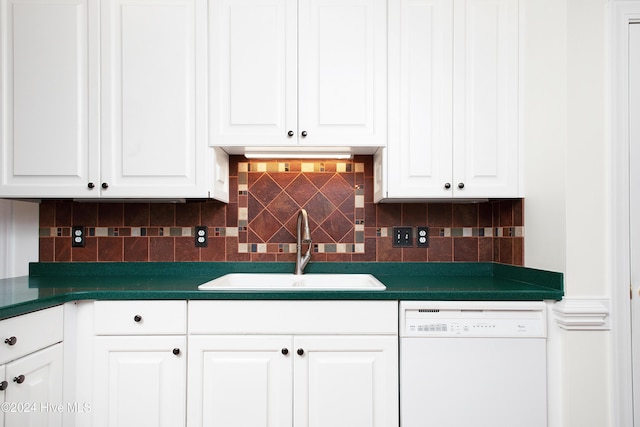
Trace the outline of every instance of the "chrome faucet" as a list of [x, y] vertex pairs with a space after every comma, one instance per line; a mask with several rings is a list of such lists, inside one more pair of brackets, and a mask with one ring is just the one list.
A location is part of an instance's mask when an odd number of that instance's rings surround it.
[[[311, 239], [307, 212], [305, 209], [301, 209], [298, 214], [297, 221], [297, 226], [296, 230], [297, 234], [296, 255], [296, 261], [294, 274], [299, 275], [303, 274], [305, 266], [307, 265], [311, 257], [311, 249], [312, 239]], [[307, 243], [307, 250], [304, 256], [302, 256], [302, 244]]]

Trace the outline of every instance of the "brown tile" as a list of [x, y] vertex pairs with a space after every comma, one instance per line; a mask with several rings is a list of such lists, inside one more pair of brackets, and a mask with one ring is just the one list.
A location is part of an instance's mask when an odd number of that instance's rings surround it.
[[493, 207], [491, 202], [478, 203], [478, 227], [493, 227]]
[[265, 210], [258, 215], [249, 225], [250, 229], [258, 236], [259, 236], [262, 242], [267, 242], [281, 227], [279, 222], [274, 218], [272, 214]]
[[427, 221], [427, 205], [419, 203], [406, 203], [402, 205], [402, 225], [411, 226], [415, 226], [426, 225]]
[[[276, 256], [276, 261], [279, 262], [295, 262], [295, 253], [278, 253]], [[312, 262], [317, 262], [317, 260], [313, 258], [312, 257]]]
[[170, 262], [174, 261], [174, 238], [168, 237], [149, 237], [149, 261], [164, 262]]
[[238, 163], [241, 162], [247, 162], [247, 160], [244, 156], [238, 155], [233, 155], [229, 156], [229, 176], [232, 176], [237, 177], [238, 173]]
[[506, 226], [513, 226], [513, 208], [511, 200], [500, 201], [500, 221], [499, 226], [505, 227]]
[[252, 253], [250, 257], [252, 262], [275, 262], [276, 260], [276, 254], [270, 253]]
[[119, 227], [123, 226], [123, 211], [124, 213], [123, 203], [98, 203], [98, 226], [105, 227]]
[[54, 258], [56, 262], [66, 262], [71, 261], [71, 243], [70, 238], [66, 237], [54, 237]]
[[[273, 179], [267, 174], [262, 174], [258, 180], [252, 184], [250, 180], [249, 189], [250, 194], [254, 196], [259, 202], [266, 206], [279, 194], [282, 190], [279, 185], [275, 183]], [[251, 173], [250, 176], [256, 175]]]
[[453, 227], [478, 227], [478, 211], [477, 204], [473, 203], [463, 203], [459, 204], [452, 204], [453, 216], [452, 223]]
[[326, 261], [329, 262], [350, 262], [352, 261], [351, 257], [353, 256], [349, 253], [326, 253]]
[[56, 206], [55, 202], [51, 201], [42, 201], [39, 206], [39, 227], [51, 227], [55, 226], [55, 216]]
[[87, 237], [85, 240], [85, 247], [71, 247], [71, 255], [72, 261], [77, 262], [93, 262], [98, 261], [97, 238], [93, 237]]
[[524, 265], [524, 239], [521, 237], [514, 237], [513, 240], [513, 259], [512, 261], [513, 265], [522, 266]]
[[54, 252], [54, 247], [55, 237], [39, 237], [39, 262], [51, 262], [55, 261]]
[[125, 203], [124, 206], [124, 225], [131, 227], [145, 227], [149, 226], [150, 208], [150, 203]]
[[[289, 195], [284, 192], [282, 192], [274, 199], [268, 204], [267, 208], [274, 216], [280, 222], [284, 224], [299, 211], [299, 207], [293, 199]], [[250, 210], [250, 218], [252, 218], [251, 209]]]
[[175, 204], [167, 203], [154, 203], [150, 205], [150, 218], [149, 225], [152, 226], [170, 227], [175, 225]]
[[374, 199], [373, 194], [374, 196], [374, 188], [373, 179], [371, 178], [366, 178], [365, 181], [364, 195], [365, 197], [365, 203], [373, 203]]
[[55, 207], [55, 226], [60, 227], [71, 226], [72, 212], [72, 202], [56, 202]]
[[324, 195], [320, 193], [315, 193], [307, 203], [303, 205], [307, 211], [310, 219], [319, 224], [323, 223], [329, 216], [333, 214], [336, 209], [335, 205], [328, 200]]
[[369, 155], [356, 155], [353, 159], [353, 163], [363, 163], [364, 165], [364, 170], [365, 176], [369, 177], [373, 177], [374, 172], [373, 163], [373, 156]]
[[[290, 233], [286, 228], [282, 227], [269, 239], [269, 242], [274, 243], [296, 243], [296, 237]], [[255, 240], [250, 240], [253, 242]]]
[[320, 189], [328, 183], [335, 175], [330, 173], [305, 173], [304, 175], [313, 183], [316, 188]]
[[428, 248], [418, 248], [415, 247], [411, 248], [402, 248], [402, 260], [408, 262], [424, 262], [428, 261]]
[[386, 237], [384, 238], [378, 238], [377, 243], [376, 252], [377, 250], [376, 259], [379, 262], [385, 262], [402, 261], [402, 250], [398, 248], [392, 248], [392, 237]]
[[211, 237], [211, 230], [210, 230], [208, 246], [200, 249], [200, 260], [209, 262], [218, 261], [225, 261], [226, 257], [226, 237]]
[[375, 205], [377, 208], [377, 218], [376, 227], [391, 227], [397, 225], [401, 225], [402, 219], [402, 204], [388, 204], [384, 203]]
[[238, 253], [238, 239], [234, 237], [228, 237], [225, 239], [226, 249], [226, 261], [240, 262], [245, 261], [250, 261], [250, 254], [246, 253]]
[[129, 262], [142, 262], [149, 261], [149, 238], [145, 237], [129, 237], [124, 239], [124, 261]]
[[338, 242], [339, 243], [353, 244], [355, 241], [355, 232], [353, 228], [349, 226], [346, 233], [342, 236]]
[[354, 186], [347, 183], [343, 177], [339, 174], [334, 174], [328, 182], [320, 189], [321, 193], [335, 205], [338, 206], [344, 202], [348, 198], [354, 199]]
[[338, 208], [341, 213], [350, 221], [353, 227], [355, 223], [356, 216], [355, 215], [356, 210], [355, 205], [355, 201], [354, 197], [348, 197]]
[[202, 204], [201, 209], [201, 224], [210, 227], [226, 227], [226, 206], [224, 203], [216, 201], [207, 201]]
[[175, 237], [175, 261], [180, 262], [199, 261], [200, 252], [198, 248], [195, 247], [194, 237]]
[[524, 199], [515, 199], [512, 204], [513, 208], [513, 214], [514, 226], [524, 226]]
[[369, 227], [376, 228], [377, 228], [377, 219], [376, 221], [377, 213], [377, 205], [373, 203], [365, 203], [364, 207], [365, 211], [365, 225]]
[[452, 227], [452, 218], [453, 212], [452, 203], [430, 203], [428, 206], [428, 226], [433, 227]]
[[453, 261], [452, 250], [452, 238], [448, 237], [431, 237], [430, 239], [428, 252], [428, 259], [430, 262], [437, 261], [442, 262], [446, 262]]
[[454, 238], [454, 261], [467, 262], [478, 262], [478, 238], [474, 237], [462, 237], [460, 238]]
[[491, 262], [494, 260], [493, 255], [493, 238], [488, 237], [478, 238], [478, 250], [479, 254], [478, 259], [479, 262]]
[[98, 207], [96, 203], [87, 203], [83, 202], [81, 203], [72, 203], [72, 224], [77, 225], [89, 227], [98, 225]]
[[[311, 235], [312, 239], [314, 243], [336, 243], [330, 235], [322, 228], [317, 228], [312, 230]], [[294, 237], [293, 241], [295, 242], [295, 237]], [[295, 232], [294, 235], [295, 236]]]
[[181, 227], [188, 227], [202, 224], [200, 223], [200, 203], [182, 203], [176, 204], [175, 213], [175, 219], [176, 217], [175, 225]]
[[372, 262], [376, 261], [376, 247], [377, 239], [374, 237], [365, 237], [365, 253], [354, 253], [352, 256], [352, 262]]
[[111, 262], [119, 262], [123, 261], [123, 245], [122, 238], [114, 237], [97, 237], [98, 243], [97, 242], [98, 251], [98, 261]]
[[[353, 223], [348, 220], [347, 218], [338, 211], [334, 211], [321, 225], [321, 226], [332, 239], [337, 242], [341, 242], [343, 237], [349, 232], [353, 230]], [[350, 240], [353, 242], [353, 239]]]
[[498, 238], [500, 249], [500, 253], [499, 262], [506, 264], [513, 264], [513, 238]]
[[302, 174], [299, 174], [289, 187], [288, 186], [285, 190], [296, 202], [299, 206], [304, 206], [318, 191], [316, 187]]
[[280, 188], [284, 189], [290, 185], [293, 180], [297, 177], [297, 173], [283, 172], [276, 172], [269, 175]]
[[227, 205], [226, 216], [226, 227], [238, 227], [238, 207], [237, 203], [230, 203]]
[[229, 180], [229, 203], [237, 203], [238, 201], [238, 178], [236, 177], [230, 177]]

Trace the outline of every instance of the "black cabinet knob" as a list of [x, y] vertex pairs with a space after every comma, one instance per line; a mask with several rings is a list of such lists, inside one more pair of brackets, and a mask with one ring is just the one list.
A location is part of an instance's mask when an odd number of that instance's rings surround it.
[[89, 182], [87, 186], [90, 190], [91, 189], [95, 188], [95, 184], [93, 182]]
[[286, 348], [282, 348], [281, 352], [283, 355], [287, 355], [289, 352], [290, 351]]
[[303, 131], [302, 130], [301, 135], [304, 139], [305, 136], [306, 138], [308, 134], [307, 131]]
[[134, 321], [137, 322], [141, 322], [142, 320], [142, 316], [138, 315], [135, 315], [134, 317]]
[[295, 133], [293, 132], [295, 131], [290, 130], [290, 132], [289, 130], [287, 134], [288, 136], [289, 137], [293, 137]]
[[101, 184], [101, 187], [104, 189], [106, 189], [110, 186], [105, 182]]
[[11, 346], [15, 345], [17, 342], [17, 338], [14, 336], [12, 336], [4, 340], [5, 343]]
[[8, 386], [8, 382], [3, 380], [4, 381], [0, 382], [0, 391], [2, 391], [6, 390]]
[[451, 188], [451, 184], [447, 182], [447, 183], [444, 184], [444, 188], [446, 189], [450, 189]]
[[297, 349], [297, 354], [301, 356], [304, 354], [304, 350], [302, 348], [298, 348], [300, 349]]
[[21, 384], [25, 381], [25, 377], [24, 375], [20, 375], [18, 376], [13, 378], [13, 381], [19, 384]]
[[459, 189], [463, 189], [465, 185], [463, 184], [465, 183], [459, 183], [458, 186]]
[[174, 348], [172, 351], [173, 354], [176, 355], [180, 355], [181, 352], [179, 348]]

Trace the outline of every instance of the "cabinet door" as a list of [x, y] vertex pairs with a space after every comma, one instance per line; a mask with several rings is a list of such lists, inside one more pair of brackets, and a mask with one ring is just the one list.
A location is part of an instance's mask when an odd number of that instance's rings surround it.
[[387, 162], [382, 173], [388, 177], [388, 193], [380, 197], [407, 198], [446, 198], [452, 196], [452, 85], [453, 65], [452, 61], [453, 37], [453, 6], [450, 0], [399, 0], [389, 3], [389, 143], [386, 150]]
[[19, 410], [5, 412], [5, 426], [10, 427], [37, 426], [45, 426], [49, 427], [62, 426], [62, 413], [68, 409], [64, 404], [62, 396], [62, 366], [63, 355], [62, 344], [57, 344], [16, 360], [6, 365], [6, 379], [8, 386], [5, 392], [5, 398], [6, 402], [29, 405], [29, 410]]
[[62, 0], [53, 2], [44, 0], [1, 0], [0, 8], [0, 126], [0, 197], [65, 197], [76, 196], [88, 191], [87, 186], [92, 174], [99, 171], [96, 113], [97, 90], [89, 76], [98, 60], [94, 55], [97, 49], [88, 33], [97, 29], [93, 3], [87, 0]]
[[[299, 427], [367, 427], [382, 426], [389, 427], [398, 426], [398, 342], [395, 336], [331, 336], [321, 337], [295, 337], [294, 345], [296, 349], [294, 371], [294, 426]], [[301, 350], [303, 354], [299, 356], [297, 350]]]
[[102, 191], [102, 197], [207, 197], [206, 166], [214, 161], [206, 140], [206, 49], [207, 13], [206, 2], [194, 0], [106, 0], [102, 2], [102, 75], [102, 181], [109, 187]]
[[[387, 118], [387, 33], [386, 29], [387, 5], [386, 0], [304, 0], [299, 3], [298, 39], [299, 43], [299, 124], [300, 144], [314, 146], [318, 145], [339, 146], [386, 146]], [[304, 131], [307, 136], [302, 137]]]
[[[211, 0], [209, 11], [210, 34], [209, 45], [211, 61], [209, 78], [210, 98], [210, 137], [212, 145], [225, 146], [234, 145], [249, 146], [297, 144], [297, 2], [293, 0]], [[294, 135], [288, 136], [290, 130]]]
[[272, 427], [291, 426], [292, 384], [292, 362], [294, 355], [291, 336], [189, 336], [189, 378], [188, 427], [236, 427], [257, 426]]
[[[518, 126], [519, 117], [518, 92], [518, 37], [519, 14], [517, 0], [455, 0], [454, 5], [455, 26], [454, 49], [454, 114], [453, 131], [454, 157], [453, 188], [457, 197], [518, 197], [518, 156], [519, 135]], [[465, 187], [459, 189], [461, 182]]]
[[[142, 427], [173, 427], [185, 425], [186, 385], [186, 336], [135, 336], [115, 337], [96, 337], [94, 343], [94, 362], [92, 415], [94, 427], [102, 426], [117, 427], [129, 426]], [[178, 354], [174, 354], [174, 349], [179, 350]]]

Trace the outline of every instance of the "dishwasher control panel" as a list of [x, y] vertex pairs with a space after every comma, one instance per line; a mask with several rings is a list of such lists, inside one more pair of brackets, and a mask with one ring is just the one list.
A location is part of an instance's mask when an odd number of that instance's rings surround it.
[[494, 305], [490, 304], [484, 307], [480, 304], [475, 305], [465, 304], [459, 304], [459, 306], [442, 306], [426, 304], [422, 306], [406, 307], [401, 306], [400, 315], [400, 334], [405, 337], [546, 337], [545, 307], [537, 304], [529, 307], [519, 305], [512, 307], [502, 304]]

